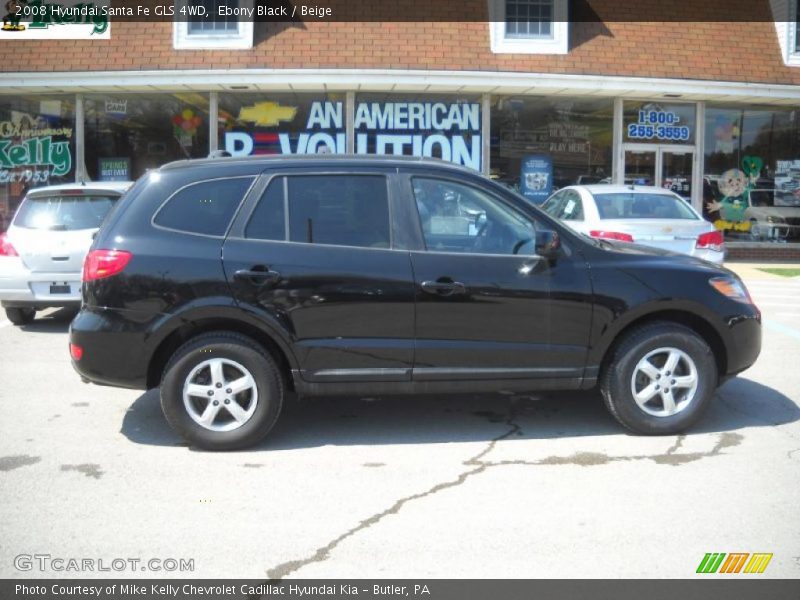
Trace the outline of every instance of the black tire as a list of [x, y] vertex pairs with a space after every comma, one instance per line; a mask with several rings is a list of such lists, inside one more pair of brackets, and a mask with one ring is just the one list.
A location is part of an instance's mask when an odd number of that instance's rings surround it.
[[13, 324], [17, 326], [21, 326], [29, 324], [34, 320], [36, 312], [34, 308], [28, 308], [19, 307], [15, 308], [6, 308], [5, 313], [8, 320]]
[[[649, 435], [669, 435], [679, 433], [696, 423], [708, 405], [718, 384], [717, 366], [712, 350], [706, 342], [692, 330], [679, 324], [667, 322], [654, 322], [637, 328], [626, 335], [617, 346], [611, 359], [601, 375], [600, 388], [607, 408], [618, 422], [634, 432]], [[697, 385], [695, 393], [682, 410], [670, 416], [655, 416], [647, 412], [636, 402], [632, 388], [633, 375], [639, 361], [652, 352], [662, 348], [675, 348], [685, 353], [695, 364], [697, 375]], [[663, 400], [655, 398], [653, 409], [658, 410], [658, 401], [664, 406]], [[663, 375], [659, 374], [659, 382]]]
[[[165, 417], [172, 429], [192, 445], [206, 450], [234, 450], [251, 446], [261, 441], [275, 425], [282, 409], [284, 397], [284, 382], [274, 359], [264, 348], [246, 336], [230, 332], [216, 332], [201, 335], [187, 342], [176, 351], [165, 368], [161, 382], [161, 405]], [[254, 379], [257, 392], [257, 403], [251, 417], [237, 428], [229, 431], [213, 431], [201, 425], [193, 419], [184, 403], [183, 394], [184, 384], [195, 369], [205, 361], [217, 358], [233, 361], [245, 368]], [[226, 415], [232, 418], [232, 412]]]

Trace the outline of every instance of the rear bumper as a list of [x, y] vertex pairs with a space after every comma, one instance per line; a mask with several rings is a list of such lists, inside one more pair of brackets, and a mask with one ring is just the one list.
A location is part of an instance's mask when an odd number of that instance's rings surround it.
[[127, 318], [119, 311], [104, 309], [89, 310], [85, 308], [75, 317], [70, 326], [70, 343], [79, 346], [84, 350], [80, 361], [71, 360], [73, 367], [83, 379], [97, 384], [134, 389], [147, 389], [147, 370], [149, 362], [149, 353], [145, 350], [147, 337], [145, 326], [137, 327], [135, 322]]
[[[3, 263], [0, 272], [0, 301], [4, 307], [17, 306], [33, 306], [41, 308], [74, 305], [80, 305], [82, 272], [31, 272], [21, 265], [21, 261], [17, 264], [8, 264]], [[69, 286], [69, 293], [63, 293], [51, 294], [51, 285]]]

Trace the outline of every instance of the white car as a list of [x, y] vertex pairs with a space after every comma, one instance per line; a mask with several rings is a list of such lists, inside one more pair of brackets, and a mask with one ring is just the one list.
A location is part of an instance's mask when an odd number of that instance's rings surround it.
[[111, 208], [133, 182], [96, 182], [83, 184], [70, 184], [37, 188], [30, 191], [20, 205], [7, 231], [0, 235], [0, 300], [9, 321], [16, 325], [25, 325], [34, 319], [36, 310], [51, 307], [79, 306], [81, 299], [81, 284], [83, 263], [94, 236]]
[[598, 184], [563, 188], [551, 196], [542, 206], [543, 210], [578, 232], [592, 237], [640, 244], [696, 257], [719, 264], [724, 261], [724, 235], [694, 210], [684, 199], [667, 189], [649, 186]]

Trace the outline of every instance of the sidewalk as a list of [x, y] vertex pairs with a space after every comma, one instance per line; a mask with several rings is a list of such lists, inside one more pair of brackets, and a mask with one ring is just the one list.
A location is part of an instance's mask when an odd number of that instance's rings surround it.
[[760, 270], [761, 268], [778, 269], [796, 269], [800, 270], [800, 263], [784, 263], [768, 262], [762, 263], [750, 262], [726, 261], [723, 266], [735, 272], [742, 278], [746, 280], [751, 280], [755, 279], [785, 281], [787, 282], [800, 280], [798, 277], [788, 277], [767, 272]]

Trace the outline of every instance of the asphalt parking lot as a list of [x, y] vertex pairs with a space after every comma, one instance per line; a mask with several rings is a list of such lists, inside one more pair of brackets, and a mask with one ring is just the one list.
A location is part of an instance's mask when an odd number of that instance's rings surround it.
[[[294, 406], [260, 448], [236, 453], [208, 453], [190, 450], [164, 424], [156, 394], [84, 385], [69, 365], [66, 332], [72, 315], [67, 311], [49, 311], [30, 326], [15, 328], [0, 318], [0, 577], [109, 576], [279, 577], [520, 578], [692, 577], [706, 552], [766, 552], [774, 555], [762, 577], [800, 578], [800, 302], [800, 278], [786, 279], [747, 270], [746, 281], [765, 318], [763, 353], [754, 367], [722, 387], [701, 425], [686, 435], [646, 439], [624, 433], [594, 395], [317, 400]], [[114, 559], [194, 559], [192, 572], [89, 571], [84, 573], [25, 567], [15, 556], [34, 554], [101, 561], [108, 567]]]

